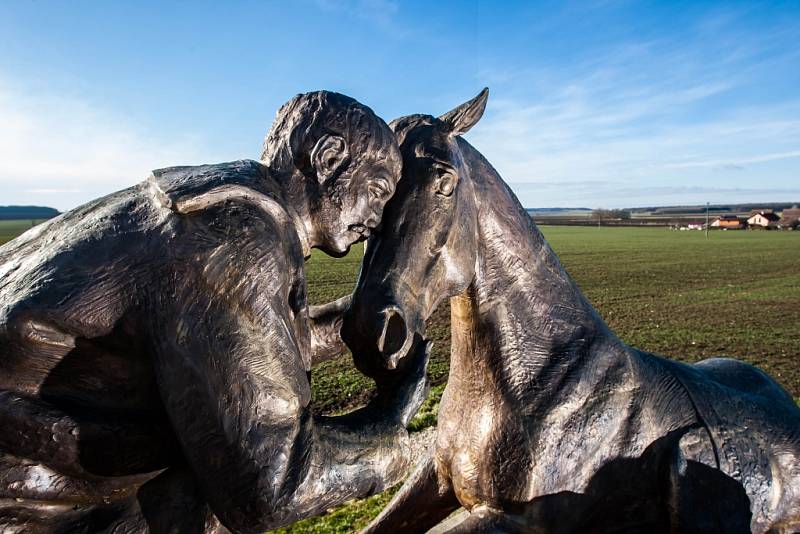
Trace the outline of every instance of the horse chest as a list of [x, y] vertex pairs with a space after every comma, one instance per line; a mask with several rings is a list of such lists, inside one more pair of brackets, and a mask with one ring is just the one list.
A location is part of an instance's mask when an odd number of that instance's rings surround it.
[[440, 410], [435, 453], [439, 473], [449, 480], [461, 504], [468, 508], [481, 504], [491, 505], [516, 500], [527, 484], [530, 471], [528, 448], [524, 446], [524, 430], [521, 423], [499, 397], [492, 395], [470, 396], [468, 391], [447, 391]]

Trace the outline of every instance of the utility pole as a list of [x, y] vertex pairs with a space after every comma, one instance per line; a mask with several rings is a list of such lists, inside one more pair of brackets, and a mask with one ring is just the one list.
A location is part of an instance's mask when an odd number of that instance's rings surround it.
[[708, 239], [709, 225], [709, 202], [707, 202], [706, 207], [706, 212], [705, 231], [705, 235], [706, 239]]

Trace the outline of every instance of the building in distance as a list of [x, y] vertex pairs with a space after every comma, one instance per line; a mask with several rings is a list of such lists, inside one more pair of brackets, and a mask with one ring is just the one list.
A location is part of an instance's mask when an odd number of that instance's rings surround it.
[[765, 209], [761, 210], [754, 210], [750, 212], [747, 221], [748, 226], [755, 228], [759, 228], [757, 227], [768, 229], [777, 227], [780, 217], [770, 209]]
[[726, 229], [743, 229], [747, 227], [747, 221], [745, 218], [741, 218], [735, 215], [722, 215], [713, 221], [710, 226], [713, 228]]
[[781, 214], [781, 217], [778, 224], [780, 228], [785, 229], [796, 229], [800, 224], [800, 209], [796, 204], [790, 208], [784, 209]]

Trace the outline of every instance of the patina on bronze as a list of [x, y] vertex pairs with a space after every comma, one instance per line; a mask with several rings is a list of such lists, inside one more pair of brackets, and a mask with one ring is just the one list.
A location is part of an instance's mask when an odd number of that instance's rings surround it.
[[688, 366], [626, 346], [607, 327], [569, 276], [515, 196], [488, 162], [459, 135], [470, 129], [483, 114], [487, 91], [440, 118], [416, 114], [392, 122], [403, 155], [403, 177], [386, 209], [380, 231], [370, 239], [351, 309], [344, 322], [342, 335], [358, 356], [360, 368], [378, 377], [403, 364], [405, 350], [424, 332], [425, 321], [444, 297], [451, 297], [452, 343], [450, 376], [442, 399], [433, 453], [419, 467], [367, 532], [424, 532], [461, 506], [470, 511], [453, 532], [797, 532], [800, 528], [800, 412], [791, 397], [765, 373], [749, 365], [729, 359], [711, 359]]
[[368, 108], [341, 94], [318, 92], [298, 96], [282, 107], [265, 142], [262, 160], [157, 170], [146, 182], [90, 203], [37, 227], [0, 248], [0, 528], [4, 532], [211, 532], [216, 531], [261, 532], [323, 511], [346, 500], [367, 495], [394, 484], [407, 473], [407, 423], [424, 397], [424, 346], [418, 365], [378, 383], [378, 396], [368, 407], [341, 417], [315, 417], [309, 412], [311, 364], [340, 350], [339, 321], [347, 300], [308, 310], [303, 262], [313, 246], [339, 256], [376, 225], [400, 175], [400, 158], [393, 132]]

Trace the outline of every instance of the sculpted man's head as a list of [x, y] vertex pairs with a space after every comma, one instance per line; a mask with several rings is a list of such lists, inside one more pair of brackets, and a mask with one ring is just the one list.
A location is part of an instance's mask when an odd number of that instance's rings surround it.
[[282, 106], [265, 141], [261, 159], [284, 187], [289, 201], [304, 221], [311, 245], [335, 256], [345, 255], [352, 244], [367, 237], [370, 229], [378, 225], [385, 204], [392, 195], [401, 173], [401, 159], [395, 138], [388, 126], [367, 107], [353, 99], [337, 93], [319, 91], [299, 95]]

